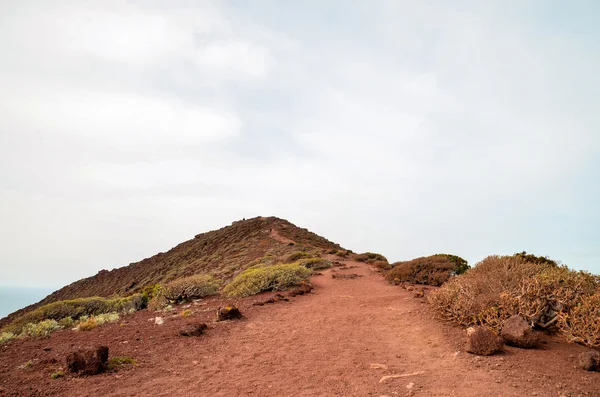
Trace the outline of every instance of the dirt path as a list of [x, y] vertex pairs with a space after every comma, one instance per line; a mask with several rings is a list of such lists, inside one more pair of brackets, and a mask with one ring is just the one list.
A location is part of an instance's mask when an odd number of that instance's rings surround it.
[[[482, 359], [463, 352], [463, 331], [440, 323], [431, 317], [424, 300], [415, 298], [406, 290], [386, 284], [382, 278], [365, 264], [347, 263], [355, 268], [340, 270], [338, 274], [357, 273], [363, 277], [355, 279], [332, 279], [330, 271], [313, 278], [316, 293], [272, 305], [252, 306], [253, 301], [239, 302], [247, 318], [238, 322], [213, 323], [206, 337], [188, 339], [175, 336], [183, 321], [175, 316], [160, 328], [147, 321], [149, 314], [139, 314], [123, 326], [112, 325], [89, 332], [85, 341], [80, 333], [58, 332], [50, 340], [57, 358], [76, 345], [110, 340], [112, 354], [135, 356], [140, 364], [129, 370], [87, 378], [44, 379], [44, 385], [35, 383], [40, 376], [33, 373], [19, 383], [10, 373], [22, 376], [11, 369], [0, 373], [0, 381], [19, 390], [32, 390], [31, 395], [196, 396], [548, 396], [600, 396], [594, 385], [600, 384], [600, 374], [591, 374], [573, 368], [572, 356], [580, 351], [581, 347], [559, 343], [549, 337], [546, 349], [527, 351], [508, 348], [505, 354]], [[37, 357], [43, 357], [42, 348], [50, 342], [23, 342], [11, 347], [25, 361], [27, 349], [36, 349]], [[214, 313], [210, 306], [194, 316], [201, 318], [203, 313]], [[0, 358], [14, 357], [3, 351]]]

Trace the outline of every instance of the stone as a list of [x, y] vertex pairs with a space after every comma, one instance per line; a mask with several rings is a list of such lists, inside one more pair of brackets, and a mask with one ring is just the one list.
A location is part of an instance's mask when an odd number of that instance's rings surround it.
[[507, 344], [522, 348], [532, 348], [538, 345], [540, 341], [539, 334], [533, 330], [531, 326], [519, 315], [513, 315], [507, 320], [503, 324], [500, 334]]
[[157, 325], [163, 325], [164, 323], [164, 319], [161, 317], [155, 317], [154, 319], [154, 323]]
[[467, 334], [466, 351], [473, 354], [487, 356], [501, 351], [503, 347], [503, 340], [495, 333], [489, 329], [483, 326], [478, 326], [467, 329]]
[[587, 371], [596, 371], [600, 372], [600, 352], [594, 350], [590, 350], [580, 354], [578, 358], [579, 364], [580, 367]]
[[204, 331], [208, 329], [208, 326], [204, 323], [200, 323], [198, 324], [189, 324], [181, 328], [179, 332], [179, 335], [189, 337], [195, 337], [200, 336], [204, 334]]
[[104, 372], [106, 369], [106, 363], [108, 360], [108, 354], [109, 350], [107, 346], [99, 346], [93, 349], [83, 349], [71, 352], [67, 355], [66, 360], [67, 367], [70, 372], [82, 375], [95, 375]]
[[294, 297], [298, 295], [302, 295], [310, 293], [313, 289], [313, 288], [311, 284], [304, 281], [303, 281], [300, 286], [290, 291], [288, 294], [289, 297]]
[[228, 305], [223, 308], [219, 308], [217, 311], [217, 321], [221, 321], [234, 319], [238, 319], [242, 318], [242, 314], [241, 313], [237, 307], [233, 305]]

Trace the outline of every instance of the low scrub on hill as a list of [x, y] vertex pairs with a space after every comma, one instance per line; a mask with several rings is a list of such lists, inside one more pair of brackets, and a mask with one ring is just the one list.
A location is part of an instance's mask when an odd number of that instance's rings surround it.
[[523, 254], [518, 254], [511, 256], [489, 256], [463, 275], [452, 279], [439, 289], [430, 294], [429, 299], [440, 315], [449, 320], [465, 326], [481, 324], [499, 331], [504, 321], [514, 314], [520, 315], [533, 325], [539, 328], [557, 327], [569, 340], [582, 343], [589, 346], [600, 346], [600, 319], [597, 315], [600, 311], [600, 277], [581, 271], [573, 271], [546, 258]]
[[264, 291], [274, 291], [283, 290], [298, 285], [310, 276], [311, 270], [297, 263], [291, 264], [283, 264], [264, 267], [259, 267], [248, 269], [239, 274], [235, 279], [224, 288], [223, 293], [232, 297], [242, 297], [254, 295]]
[[293, 263], [298, 261], [302, 259], [305, 259], [310, 258], [310, 254], [306, 252], [302, 251], [298, 251], [291, 254], [286, 258], [285, 262], [288, 263]]
[[386, 258], [382, 255], [377, 253], [367, 252], [365, 253], [359, 254], [354, 257], [355, 261], [369, 263], [373, 263], [376, 261], [383, 261], [388, 262]]
[[331, 261], [327, 260], [323, 258], [310, 258], [308, 259], [299, 261], [298, 263], [305, 267], [309, 269], [316, 270], [321, 270], [326, 269], [331, 267], [332, 265]]
[[83, 316], [94, 316], [106, 313], [117, 312], [131, 312], [143, 308], [143, 304], [141, 295], [134, 295], [124, 298], [108, 299], [100, 297], [93, 297], [62, 301], [55, 302], [47, 305], [42, 306], [19, 317], [1, 330], [5, 332], [10, 332], [14, 334], [21, 334], [24, 326], [28, 324], [37, 324], [46, 320], [52, 320], [59, 322], [64, 319], [78, 320]]
[[386, 273], [386, 279], [391, 283], [397, 284], [404, 282], [439, 286], [448, 281], [452, 276], [464, 273], [469, 267], [466, 260], [454, 255], [446, 254], [438, 254], [430, 256], [417, 258], [409, 261], [401, 262], [397, 262], [391, 265], [393, 267]]
[[209, 275], [195, 275], [178, 279], [177, 279], [166, 284], [162, 289], [162, 293], [166, 299], [177, 303], [194, 299], [197, 299], [216, 294], [219, 287], [219, 282], [213, 277]]

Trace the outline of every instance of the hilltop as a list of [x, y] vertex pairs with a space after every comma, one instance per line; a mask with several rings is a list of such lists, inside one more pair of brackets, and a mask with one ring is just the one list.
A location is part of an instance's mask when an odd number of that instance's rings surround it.
[[258, 263], [267, 263], [272, 264], [285, 261], [287, 257], [299, 251], [307, 252], [317, 255], [330, 250], [342, 249], [339, 245], [305, 229], [277, 217], [258, 217], [234, 222], [229, 226], [196, 235], [193, 239], [186, 241], [165, 252], [161, 252], [153, 256], [132, 264], [112, 270], [102, 270], [95, 275], [75, 282], [56, 291], [39, 302], [11, 314], [0, 321], [0, 327], [4, 326], [20, 315], [43, 305], [59, 301], [96, 296], [104, 297], [127, 296], [138, 293], [148, 286], [165, 283], [179, 278], [197, 274], [209, 274], [222, 281], [228, 281], [244, 270]]

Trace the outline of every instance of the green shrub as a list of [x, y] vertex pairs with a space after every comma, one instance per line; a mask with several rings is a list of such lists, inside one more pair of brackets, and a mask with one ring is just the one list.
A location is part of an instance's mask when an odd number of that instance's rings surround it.
[[142, 289], [141, 296], [141, 304], [142, 308], [147, 308], [148, 304], [149, 300], [150, 301], [161, 294], [162, 290], [162, 286], [159, 284], [155, 284], [153, 285], [149, 285]]
[[121, 357], [117, 356], [109, 359], [107, 363], [107, 368], [110, 370], [116, 370], [121, 367], [125, 365], [135, 365], [137, 364], [136, 360], [131, 357]]
[[366, 262], [370, 260], [375, 261], [384, 261], [388, 262], [386, 258], [382, 255], [377, 253], [367, 252], [365, 253], [356, 255], [355, 260], [355, 261], [362, 262]]
[[467, 262], [463, 259], [453, 255], [441, 254], [431, 256], [418, 258], [404, 262], [398, 262], [391, 265], [393, 267], [386, 273], [386, 279], [391, 283], [396, 284], [406, 282], [436, 286], [440, 286], [447, 281], [454, 275], [464, 272], [468, 266]]
[[16, 335], [10, 332], [4, 332], [0, 333], [0, 345], [2, 345], [12, 340], [16, 337]]
[[64, 377], [64, 373], [62, 371], [59, 371], [52, 373], [51, 376], [52, 379], [56, 379]]
[[76, 321], [71, 317], [69, 316], [59, 320], [58, 323], [61, 328], [69, 328], [73, 327], [76, 323]]
[[285, 260], [285, 263], [293, 263], [298, 261], [302, 259], [305, 259], [310, 257], [309, 253], [301, 251], [299, 251], [289, 255]]
[[330, 268], [333, 264], [328, 260], [321, 258], [311, 258], [309, 259], [303, 260], [299, 262], [299, 264], [309, 269], [314, 270], [320, 270]]
[[147, 305], [147, 309], [150, 311], [158, 311], [163, 309], [168, 305], [168, 301], [167, 300], [162, 293], [150, 300]]
[[29, 323], [24, 325], [19, 336], [20, 338], [29, 337], [40, 338], [44, 338], [49, 337], [50, 334], [60, 329], [61, 328], [57, 321], [51, 319], [49, 320], [45, 320], [38, 323]]
[[283, 290], [299, 284], [310, 276], [311, 270], [297, 263], [291, 264], [283, 264], [260, 268], [248, 269], [241, 273], [230, 283], [225, 287], [224, 292], [226, 295], [234, 297], [243, 297], [257, 294], [264, 291], [272, 291]]
[[87, 317], [87, 316], [82, 317], [81, 322], [76, 326], [77, 330], [84, 331], [88, 331], [106, 323], [110, 323], [117, 322], [120, 317], [118, 313], [114, 312], [112, 313], [108, 313], [100, 314], [96, 316]]
[[111, 323], [116, 322], [119, 320], [120, 316], [118, 313], [114, 312], [110, 313], [106, 313], [95, 316], [96, 322], [100, 325], [107, 323]]
[[48, 304], [26, 313], [16, 319], [10, 324], [3, 328], [3, 331], [20, 334], [23, 326], [29, 323], [35, 324], [44, 320], [54, 320], [59, 321], [67, 317], [78, 320], [83, 316], [95, 315], [112, 312], [129, 312], [137, 310], [142, 307], [142, 299], [141, 295], [138, 294], [123, 298], [108, 299], [100, 297], [93, 297], [70, 300], [60, 301]]
[[162, 293], [170, 301], [178, 302], [196, 299], [216, 294], [219, 287], [218, 281], [213, 277], [209, 275], [195, 275], [175, 280], [165, 285]]

